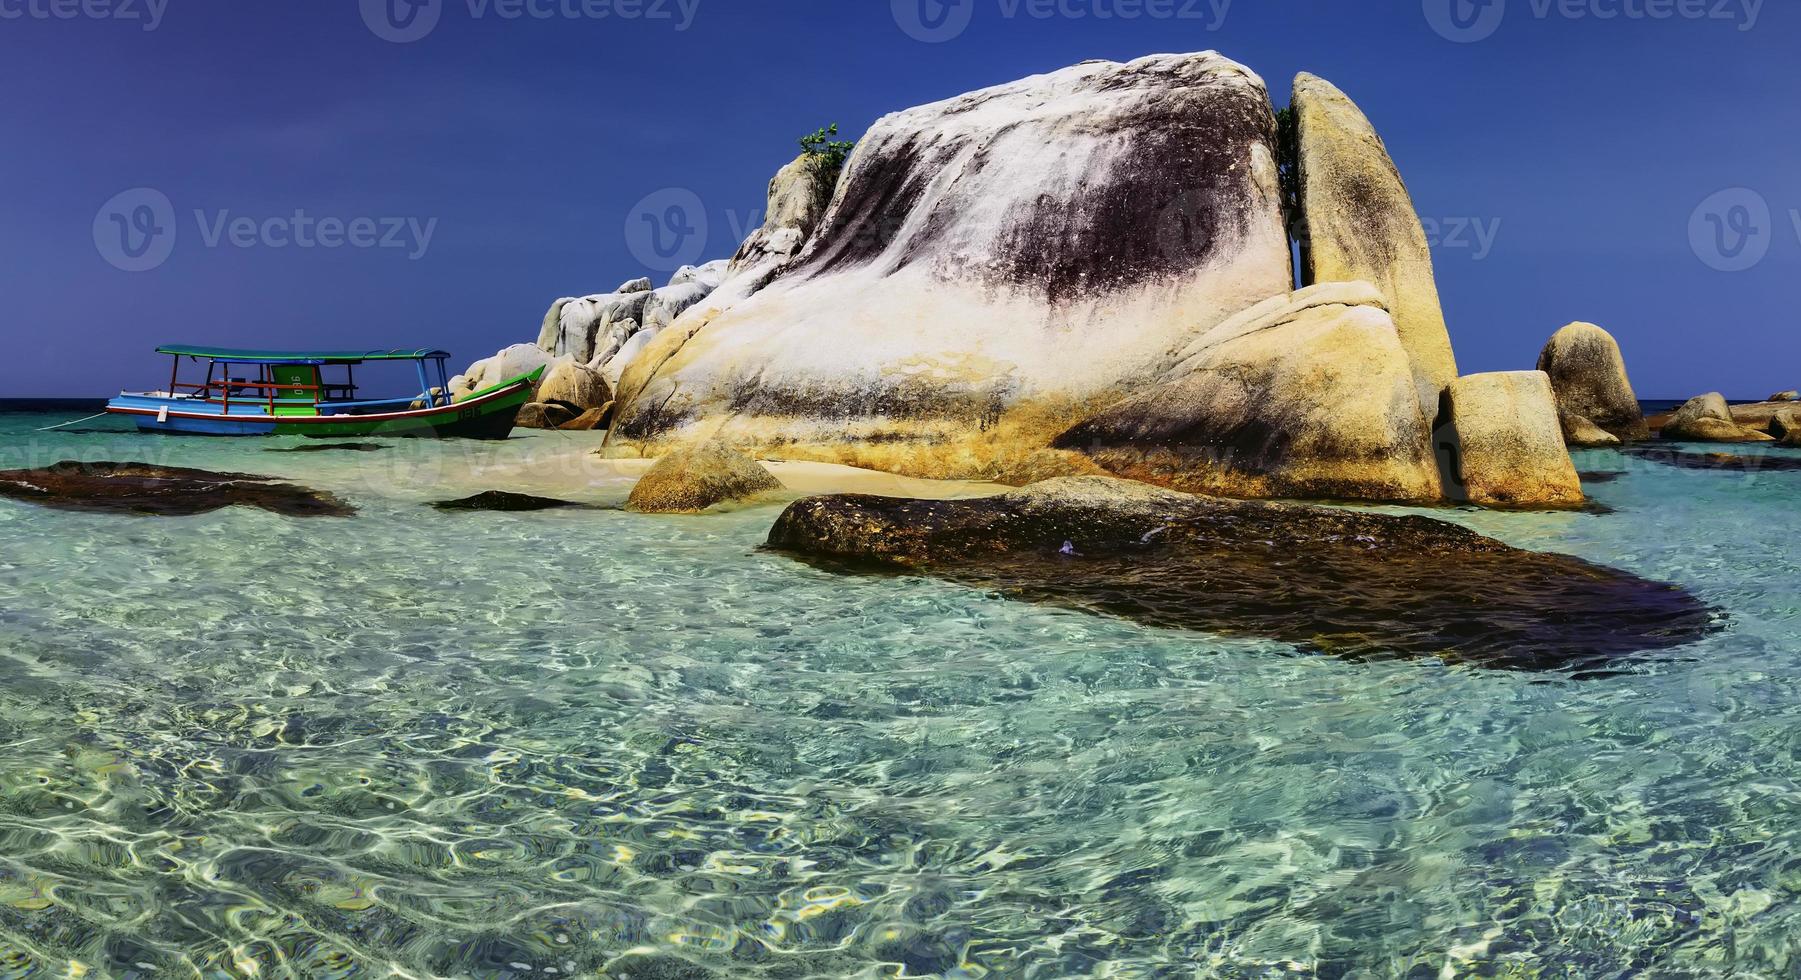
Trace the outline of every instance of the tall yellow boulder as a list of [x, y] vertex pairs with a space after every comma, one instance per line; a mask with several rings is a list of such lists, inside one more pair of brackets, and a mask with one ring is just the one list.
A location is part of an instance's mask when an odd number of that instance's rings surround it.
[[1428, 241], [1408, 191], [1381, 138], [1359, 107], [1331, 82], [1305, 72], [1295, 80], [1293, 102], [1298, 134], [1297, 160], [1304, 223], [1298, 233], [1301, 239], [1303, 284], [1358, 281], [1372, 282], [1382, 293], [1410, 359], [1422, 409], [1430, 417], [1437, 409], [1441, 392], [1458, 376], [1457, 368], [1438, 293]]

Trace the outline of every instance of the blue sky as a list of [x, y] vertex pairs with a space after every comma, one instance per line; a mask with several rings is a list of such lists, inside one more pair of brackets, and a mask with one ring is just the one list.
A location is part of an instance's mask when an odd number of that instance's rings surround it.
[[[602, 291], [686, 257], [725, 257], [758, 217], [768, 176], [795, 154], [798, 135], [835, 120], [853, 137], [881, 114], [1084, 60], [1216, 48], [1261, 72], [1282, 103], [1298, 70], [1329, 77], [1359, 101], [1383, 133], [1437, 239], [1438, 279], [1464, 372], [1530, 368], [1549, 333], [1575, 318], [1600, 322], [1621, 338], [1641, 396], [1674, 398], [1716, 388], [1743, 398], [1801, 385], [1801, 344], [1792, 285], [1801, 266], [1801, 91], [1794, 62], [1801, 8], [1769, 0], [1371, 0], [695, 0], [434, 0], [184, 0], [0, 0], [0, 309], [9, 355], [0, 362], [0, 397], [103, 393], [160, 382], [159, 342], [287, 346], [440, 345], [467, 361], [534, 336], [544, 308], [557, 296]], [[686, 239], [658, 224], [679, 205]]]

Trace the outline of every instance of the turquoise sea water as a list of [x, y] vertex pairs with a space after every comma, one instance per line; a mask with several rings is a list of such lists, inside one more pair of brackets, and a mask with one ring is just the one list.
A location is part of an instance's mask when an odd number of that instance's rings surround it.
[[[565, 451], [590, 436], [537, 433], [495, 450], [403, 442], [377, 453], [267, 453], [297, 443], [30, 432], [70, 415], [0, 415], [0, 470], [75, 458], [131, 460], [283, 475], [338, 494], [361, 509], [352, 520], [295, 520], [244, 508], [179, 520], [68, 513], [0, 500], [0, 977], [1439, 977], [1795, 977], [1801, 958], [1801, 474], [1687, 471], [1587, 452], [1580, 468], [1627, 472], [1590, 490], [1613, 514], [1438, 513], [1520, 546], [1568, 552], [1691, 587], [1729, 617], [1719, 635], [1593, 680], [1402, 661], [1350, 663], [1267, 642], [1170, 631], [1004, 600], [930, 578], [842, 577], [758, 550], [777, 506], [701, 518], [655, 519], [606, 510], [447, 515], [424, 503], [515, 483], [470, 470]], [[630, 481], [597, 476], [580, 498], [617, 504]]]

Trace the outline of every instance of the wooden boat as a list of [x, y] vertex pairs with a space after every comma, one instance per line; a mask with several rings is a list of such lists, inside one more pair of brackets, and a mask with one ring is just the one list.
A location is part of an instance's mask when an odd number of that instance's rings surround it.
[[[167, 391], [124, 393], [108, 403], [107, 413], [132, 417], [142, 432], [224, 436], [299, 435], [313, 437], [363, 436], [504, 439], [510, 435], [521, 408], [529, 402], [543, 369], [498, 384], [456, 402], [451, 398], [446, 367], [450, 354], [430, 349], [315, 352], [277, 352], [166, 345], [156, 351], [175, 360]], [[368, 362], [414, 362], [421, 392], [407, 398], [359, 400], [354, 368]], [[181, 379], [183, 359], [208, 365], [204, 382], [184, 383]], [[342, 370], [341, 380], [327, 379], [327, 369]], [[243, 369], [254, 369], [255, 378], [236, 375]]]

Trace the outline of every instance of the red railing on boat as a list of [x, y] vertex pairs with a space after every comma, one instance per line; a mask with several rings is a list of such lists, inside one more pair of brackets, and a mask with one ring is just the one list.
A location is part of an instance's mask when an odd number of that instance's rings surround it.
[[[270, 413], [274, 413], [279, 394], [283, 392], [295, 392], [312, 393], [310, 404], [319, 404], [322, 396], [334, 391], [355, 391], [351, 385], [297, 385], [245, 380], [201, 383], [178, 383], [171, 386], [171, 395], [177, 394], [183, 388], [203, 396], [206, 402], [220, 404], [229, 409], [234, 392], [246, 389], [253, 389], [265, 393], [266, 397], [238, 400], [241, 402], [263, 402]], [[282, 402], [305, 403], [302, 399], [281, 398]], [[222, 397], [211, 397], [215, 390], [220, 392]]]

